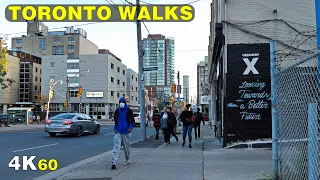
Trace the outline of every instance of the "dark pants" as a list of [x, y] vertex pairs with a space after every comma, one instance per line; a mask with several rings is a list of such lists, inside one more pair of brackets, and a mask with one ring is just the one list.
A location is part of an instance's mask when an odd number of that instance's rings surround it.
[[[178, 138], [174, 130], [175, 129], [175, 127], [170, 127], [168, 129], [169, 130], [169, 136], [172, 135], [173, 137], [175, 137], [176, 140], [178, 141]], [[170, 142], [170, 139], [169, 139], [169, 142]], [[170, 138], [170, 137], [169, 137]]]
[[200, 124], [196, 124], [194, 125], [195, 133], [195, 138], [200, 138]]
[[186, 136], [188, 133], [189, 141], [190, 145], [192, 141], [192, 131], [193, 125], [189, 124], [191, 125], [183, 125], [183, 141], [185, 142]]
[[170, 130], [167, 128], [163, 128], [162, 130], [164, 135], [164, 139], [165, 143], [170, 143]]
[[155, 128], [156, 130], [156, 140], [160, 139], [159, 138], [159, 131], [160, 129], [159, 128]]

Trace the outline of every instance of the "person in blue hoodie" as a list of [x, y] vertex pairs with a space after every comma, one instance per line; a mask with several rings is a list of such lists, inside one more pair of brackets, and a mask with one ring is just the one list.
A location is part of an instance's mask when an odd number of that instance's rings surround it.
[[133, 112], [127, 105], [125, 97], [121, 97], [119, 101], [119, 108], [115, 111], [114, 116], [115, 125], [114, 126], [114, 130], [115, 134], [114, 139], [114, 144], [112, 156], [112, 169], [116, 169], [116, 165], [118, 160], [120, 148], [122, 144], [123, 145], [126, 162], [122, 165], [128, 165], [129, 163], [130, 156], [131, 140], [131, 133], [133, 129], [134, 125], [134, 119]]

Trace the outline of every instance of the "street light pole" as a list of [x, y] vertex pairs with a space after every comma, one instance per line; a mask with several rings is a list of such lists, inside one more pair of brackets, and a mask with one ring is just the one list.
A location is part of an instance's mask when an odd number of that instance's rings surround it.
[[145, 107], [145, 101], [144, 86], [142, 81], [144, 80], [143, 75], [143, 56], [142, 49], [141, 26], [141, 22], [142, 21], [138, 20], [138, 16], [140, 12], [140, 1], [138, 0], [136, 0], [137, 17], [137, 37], [138, 53], [139, 71], [138, 75], [139, 77], [139, 86], [140, 104], [140, 124], [142, 131], [142, 141], [145, 141], [146, 139], [146, 134]]
[[61, 84], [63, 83], [62, 80], [58, 80], [57, 82], [54, 82], [54, 79], [51, 79], [49, 83], [49, 93], [47, 105], [46, 117], [45, 118], [46, 122], [48, 120], [50, 105], [51, 99], [53, 98], [54, 86], [59, 82], [61, 82]]
[[67, 113], [69, 113], [69, 105], [70, 107], [69, 102], [69, 97], [70, 99], [69, 90], [69, 78], [67, 74], [66, 85], [67, 85], [66, 90], [66, 95], [67, 109]]

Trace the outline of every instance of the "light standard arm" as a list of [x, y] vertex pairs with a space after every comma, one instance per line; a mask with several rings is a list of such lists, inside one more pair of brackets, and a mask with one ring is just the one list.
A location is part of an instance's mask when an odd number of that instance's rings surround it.
[[48, 121], [49, 112], [51, 99], [53, 98], [54, 87], [59, 81], [62, 85], [63, 83], [63, 81], [61, 80], [59, 80], [55, 82], [54, 81], [52, 78], [49, 83], [49, 96], [47, 104], [47, 110], [46, 114], [45, 121]]

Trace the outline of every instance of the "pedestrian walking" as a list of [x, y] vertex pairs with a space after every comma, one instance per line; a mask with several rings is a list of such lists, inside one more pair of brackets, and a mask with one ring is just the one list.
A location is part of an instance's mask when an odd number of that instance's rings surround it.
[[169, 135], [168, 144], [170, 144], [170, 136], [171, 134], [174, 138], [175, 136], [175, 138], [178, 143], [178, 138], [174, 130], [177, 124], [177, 121], [175, 116], [173, 112], [172, 113], [172, 108], [170, 107], [167, 108], [168, 120], [168, 133]]
[[40, 115], [38, 115], [37, 118], [37, 122], [40, 123], [41, 122]]
[[166, 107], [165, 107], [163, 111], [163, 113], [161, 117], [161, 128], [164, 135], [164, 140], [166, 144], [170, 144], [169, 139], [170, 141], [170, 134], [168, 128], [168, 115]]
[[197, 108], [197, 112], [195, 113], [194, 114], [195, 122], [194, 120], [195, 139], [200, 138], [200, 130], [201, 122], [203, 123], [203, 127], [205, 125], [204, 118], [201, 112], [200, 113], [200, 108]]
[[155, 108], [152, 119], [153, 121], [153, 126], [155, 127], [156, 133], [156, 138], [154, 139], [158, 140], [159, 138], [159, 131], [161, 127], [161, 118], [158, 110], [156, 109]]
[[134, 125], [134, 119], [133, 112], [127, 105], [125, 97], [121, 97], [119, 101], [119, 108], [115, 111], [114, 116], [115, 125], [114, 126], [114, 130], [115, 134], [114, 139], [114, 144], [112, 156], [112, 169], [116, 169], [116, 165], [118, 160], [119, 153], [121, 146], [122, 145], [123, 145], [126, 162], [122, 165], [128, 165], [129, 163], [130, 156], [131, 140], [131, 133], [133, 129]]
[[35, 121], [37, 120], [35, 115], [34, 114], [32, 118], [33, 122], [37, 122]]
[[189, 145], [189, 148], [192, 148], [192, 144], [191, 146], [192, 140], [192, 132], [193, 126], [191, 118], [192, 118], [193, 112], [190, 110], [188, 109], [192, 106], [189, 104], [187, 104], [184, 109], [184, 110], [181, 114], [179, 119], [181, 119], [181, 121], [183, 124], [183, 141], [182, 146], [186, 145], [185, 144], [186, 136], [188, 132]]

